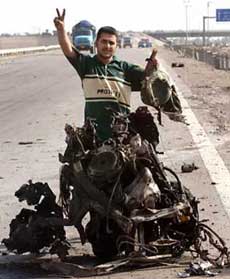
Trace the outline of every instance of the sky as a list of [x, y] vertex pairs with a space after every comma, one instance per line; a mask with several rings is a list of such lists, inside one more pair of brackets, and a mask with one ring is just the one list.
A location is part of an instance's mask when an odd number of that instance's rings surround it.
[[[88, 20], [98, 28], [104, 25], [110, 25], [121, 31], [144, 31], [148, 30], [152, 31], [161, 30], [196, 30], [202, 30], [203, 16], [215, 16], [216, 9], [230, 8], [230, 0], [214, 0], [210, 1], [206, 0], [116, 0], [112, 1], [106, 0], [17, 0], [0, 0], [0, 34], [5, 33], [15, 34], [16, 33], [39, 33], [48, 30], [51, 32], [55, 29], [53, 23], [53, 19], [56, 15], [56, 8], [61, 9], [66, 8], [66, 15], [65, 22], [67, 31], [71, 31], [73, 25], [82, 20]], [[211, 30], [217, 30], [230, 29], [230, 22], [219, 23], [214, 19], [210, 19], [207, 26]]]

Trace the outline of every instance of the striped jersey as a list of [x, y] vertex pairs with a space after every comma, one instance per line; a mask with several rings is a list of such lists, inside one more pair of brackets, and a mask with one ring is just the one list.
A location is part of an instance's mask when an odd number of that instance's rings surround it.
[[119, 60], [115, 55], [109, 64], [104, 64], [100, 62], [96, 55], [92, 57], [89, 55], [80, 54], [75, 58], [66, 57], [77, 71], [81, 79], [85, 98], [85, 119], [89, 117], [95, 120], [97, 125], [96, 129], [98, 137], [102, 140], [105, 140], [111, 137], [111, 124], [112, 118], [111, 111], [106, 108], [110, 108], [118, 112], [129, 113], [130, 111], [131, 91], [140, 91], [141, 87], [141, 82], [144, 77], [144, 69], [136, 65]]

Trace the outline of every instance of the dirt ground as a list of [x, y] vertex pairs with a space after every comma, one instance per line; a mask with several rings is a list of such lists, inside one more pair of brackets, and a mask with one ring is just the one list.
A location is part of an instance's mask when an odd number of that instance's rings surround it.
[[174, 51], [170, 51], [169, 49], [161, 48], [159, 50], [159, 56], [170, 64], [174, 62], [183, 63], [184, 67], [173, 68], [175, 75], [185, 83], [190, 88], [190, 92], [181, 92], [189, 103], [191, 108], [204, 129], [207, 135], [223, 160], [226, 167], [230, 170], [230, 71], [219, 70], [207, 64], [195, 60], [191, 58], [184, 57]]
[[230, 88], [230, 72], [222, 70], [218, 70], [213, 67], [202, 62], [197, 61], [191, 58], [184, 57], [175, 52], [163, 47], [159, 49], [159, 56], [171, 63], [175, 62], [184, 64], [184, 67], [174, 68], [178, 77], [182, 79], [185, 84], [192, 90], [192, 96], [186, 96], [192, 104], [192, 109], [195, 111], [199, 111], [199, 117], [202, 118], [202, 122], [206, 122], [205, 129], [207, 134], [218, 141], [221, 138], [229, 141], [230, 139]]

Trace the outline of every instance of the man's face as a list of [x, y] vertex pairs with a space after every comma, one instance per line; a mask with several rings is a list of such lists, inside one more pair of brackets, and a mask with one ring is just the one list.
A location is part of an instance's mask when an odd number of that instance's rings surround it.
[[98, 56], [103, 57], [101, 58], [107, 59], [111, 58], [114, 54], [116, 50], [117, 44], [117, 39], [115, 35], [113, 35], [106, 33], [102, 33], [99, 38], [98, 38], [96, 42], [97, 52]]

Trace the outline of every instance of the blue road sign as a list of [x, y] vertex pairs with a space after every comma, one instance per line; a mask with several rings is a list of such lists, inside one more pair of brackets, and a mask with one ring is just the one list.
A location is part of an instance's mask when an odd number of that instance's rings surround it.
[[220, 22], [229, 21], [230, 21], [230, 9], [216, 9], [216, 21]]

